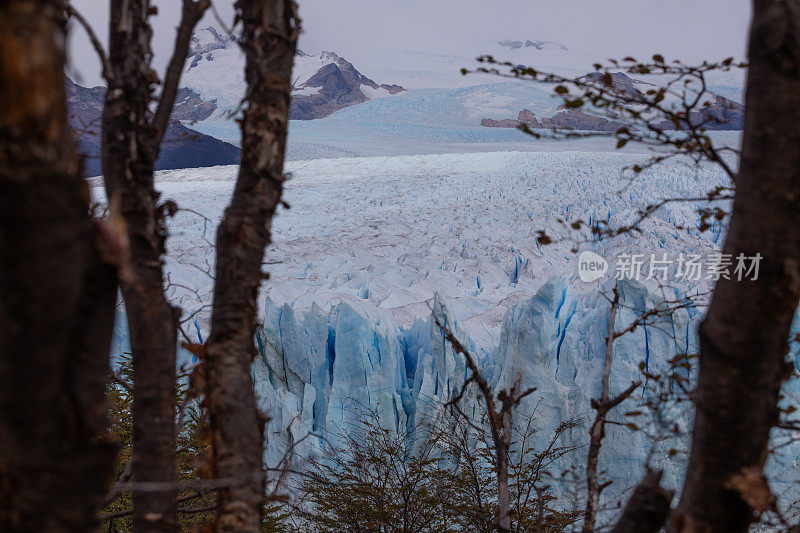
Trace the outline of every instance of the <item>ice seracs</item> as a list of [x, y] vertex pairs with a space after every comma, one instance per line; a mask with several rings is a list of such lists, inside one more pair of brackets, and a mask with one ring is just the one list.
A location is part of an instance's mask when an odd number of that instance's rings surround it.
[[[411, 327], [398, 326], [390, 317], [366, 304], [343, 302], [326, 312], [315, 306], [305, 313], [267, 301], [264, 322], [258, 333], [259, 356], [253, 368], [262, 408], [271, 416], [266, 429], [268, 462], [277, 462], [291, 442], [302, 442], [295, 451], [303, 458], [318, 456], [344, 430], [355, 427], [366, 412], [375, 413], [381, 426], [405, 434], [454, 423], [444, 412], [445, 404], [457, 395], [469, 375], [463, 356], [454, 352], [436, 323], [449, 328], [478, 360], [485, 378], [498, 390], [509, 387], [518, 374], [524, 388], [538, 388], [517, 410], [518, 420], [536, 414], [534, 445], [544, 446], [557, 426], [566, 420], [580, 420], [565, 444], [584, 446], [587, 440], [591, 399], [599, 395], [610, 304], [598, 293], [577, 293], [566, 278], [557, 278], [543, 285], [535, 295], [508, 309], [503, 320], [498, 345], [481, 350], [456, 320], [458, 302], [434, 297], [430, 317], [415, 321]], [[622, 392], [633, 380], [641, 379], [640, 364], [655, 373], [666, 368], [666, 362], [677, 354], [692, 353], [697, 348], [693, 332], [698, 316], [684, 310], [654, 319], [617, 343], [615, 350], [611, 386]], [[618, 426], [608, 428], [602, 466], [621, 491], [635, 484], [642, 473], [650, 444], [646, 436]], [[661, 301], [636, 282], [621, 282], [622, 307], [616, 324], [619, 330]], [[482, 407], [475, 393], [466, 395], [462, 411], [479, 413]], [[682, 464], [678, 459], [668, 466], [667, 481], [675, 485], [681, 477]], [[632, 398], [627, 410], [642, 409], [642, 394]], [[675, 422], [684, 425], [689, 421], [681, 419]]]
[[[602, 292], [616, 270], [614, 259], [624, 253], [709, 253], [717, 250], [721, 232], [695, 230], [697, 204], [673, 203], [641, 223], [641, 233], [600, 240], [587, 248], [610, 262], [605, 281], [581, 282], [569, 228], [555, 221], [581, 219], [590, 225], [602, 219], [617, 227], [633, 222], [642, 208], [661, 198], [699, 195], [721, 183], [723, 176], [712, 167], [692, 169], [676, 164], [650, 169], [632, 183], [620, 174], [622, 167], [642, 160], [644, 153], [577, 152], [578, 144], [541, 144], [539, 149], [560, 151], [414, 155], [306, 160], [287, 163], [286, 200], [293, 208], [279, 211], [272, 226], [273, 240], [265, 259], [271, 277], [259, 297], [258, 356], [252, 371], [261, 406], [269, 416], [265, 454], [271, 467], [290, 445], [313, 433], [328, 436], [354, 422], [359, 407], [376, 410], [384, 427], [400, 431], [440, 420], [441, 408], [466, 379], [464, 360], [448, 345], [432, 319], [433, 313], [475, 354], [492, 386], [503, 387], [519, 372], [525, 385], [539, 388], [531, 402], [544, 398], [536, 412], [541, 439], [566, 416], [592, 417], [589, 400], [597, 396], [609, 305]], [[238, 170], [233, 166], [158, 173], [158, 191], [185, 209], [170, 220], [166, 269], [175, 285], [169, 288], [169, 298], [180, 304], [189, 318], [187, 335], [198, 342], [207, 336], [212, 283], [204, 270], [214, 259], [213, 230], [228, 200]], [[682, 310], [660, 322], [649, 322], [616, 342], [611, 390], [620, 391], [640, 377], [639, 363], [656, 373], [672, 355], [697, 351], [694, 333], [701, 310]], [[651, 445], [642, 435], [616, 426], [609, 430], [601, 462], [616, 481], [608, 496], [617, 495], [638, 479], [640, 461]], [[657, 282], [642, 280], [646, 285], [623, 283], [623, 310], [616, 321], [619, 329], [659, 301], [704, 292], [708, 284], [669, 283], [662, 291]], [[679, 483], [683, 454], [664, 459], [670, 485]], [[324, 442], [311, 436], [300, 444], [302, 454], [321, 453]], [[537, 229], [546, 229], [556, 242], [540, 247], [535, 238]], [[115, 340], [115, 351], [129, 351], [122, 326]], [[585, 423], [570, 436], [577, 444], [587, 437]], [[625, 411], [641, 410], [639, 395]], [[531, 414], [534, 403], [524, 404], [519, 415]], [[209, 223], [191, 211], [207, 215]]]

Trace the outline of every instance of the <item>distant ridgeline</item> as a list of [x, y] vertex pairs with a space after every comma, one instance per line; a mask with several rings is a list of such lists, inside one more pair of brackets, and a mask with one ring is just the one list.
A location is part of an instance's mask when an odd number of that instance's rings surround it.
[[[508, 118], [483, 118], [480, 125], [486, 127], [517, 128], [524, 124], [531, 129], [565, 129], [587, 131], [613, 132], [626, 125], [612, 117], [608, 118], [604, 117], [602, 112], [594, 114], [577, 109], [569, 109], [561, 105], [552, 117], [537, 117], [531, 110], [523, 109], [516, 119]], [[692, 112], [689, 120], [693, 124], [704, 124], [705, 129], [717, 131], [730, 130], [741, 130], [744, 122], [744, 105], [723, 96], [717, 95], [708, 100], [708, 105]], [[650, 85], [645, 82], [631, 78], [623, 73], [613, 73], [612, 78], [615, 91], [632, 95], [643, 95], [638, 87]], [[666, 119], [652, 124], [664, 131], [677, 130], [675, 124]], [[600, 78], [596, 72], [586, 75], [587, 79]]]
[[[156, 164], [156, 170], [204, 167], [234, 164], [238, 164], [241, 151], [238, 147], [215, 138], [195, 131], [182, 125], [178, 120], [194, 120], [192, 113], [198, 110], [197, 95], [186, 89], [179, 89], [171, 122], [166, 132]], [[81, 87], [67, 77], [65, 81], [67, 94], [69, 121], [76, 134], [79, 145], [79, 153], [85, 157], [85, 167], [87, 176], [94, 176], [102, 173], [101, 156], [101, 138], [102, 116], [106, 88], [100, 86], [91, 88]]]

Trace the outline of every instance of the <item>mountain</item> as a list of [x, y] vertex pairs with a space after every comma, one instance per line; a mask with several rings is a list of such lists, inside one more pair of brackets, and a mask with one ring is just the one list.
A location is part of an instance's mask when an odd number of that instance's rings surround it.
[[[396, 94], [405, 90], [402, 86], [385, 84], [379, 85], [359, 72], [351, 63], [331, 52], [323, 52], [319, 57], [311, 56], [298, 50], [294, 72], [295, 80], [292, 93], [292, 104], [290, 110], [290, 118], [304, 120], [320, 118], [330, 115], [340, 109], [372, 99]], [[305, 75], [321, 64], [323, 65], [312, 75], [303, 81]]]
[[620, 122], [591, 115], [577, 109], [561, 109], [551, 117], [538, 119], [532, 111], [525, 109], [520, 112], [517, 120], [509, 119], [498, 120], [485, 118], [481, 120], [481, 127], [517, 128], [523, 124], [532, 129], [565, 129], [587, 131], [616, 131], [625, 125]]
[[567, 47], [561, 44], [548, 41], [534, 40], [519, 41], [511, 40], [502, 40], [497, 42], [498, 45], [515, 50], [523, 48], [533, 48], [540, 51], [545, 50], [559, 50], [568, 51]]
[[[196, 31], [192, 39], [186, 70], [183, 75], [184, 97], [180, 111], [180, 117], [191, 117], [184, 120], [226, 119], [237, 114], [245, 89], [243, 70], [245, 58], [234, 39], [209, 26]], [[325, 52], [315, 55], [298, 50], [294, 64], [290, 118], [302, 120], [316, 119], [328, 116], [341, 109], [373, 99], [393, 95], [405, 90], [402, 86], [394, 84], [379, 84], [361, 73], [348, 61], [332, 52]]]
[[[156, 170], [163, 170], [235, 164], [239, 161], [241, 150], [235, 146], [210, 136], [199, 133], [182, 125], [177, 119], [183, 117], [174, 115], [166, 131], [159, 156], [156, 162]], [[79, 153], [85, 156], [85, 169], [88, 176], [101, 175], [102, 167], [100, 158], [101, 148], [101, 125], [105, 94], [105, 87], [85, 88], [65, 78], [70, 124], [77, 136]], [[177, 100], [181, 101], [182, 106], [176, 106], [177, 115], [186, 114], [189, 110], [186, 101], [192, 101], [192, 93], [185, 91], [180, 92]]]

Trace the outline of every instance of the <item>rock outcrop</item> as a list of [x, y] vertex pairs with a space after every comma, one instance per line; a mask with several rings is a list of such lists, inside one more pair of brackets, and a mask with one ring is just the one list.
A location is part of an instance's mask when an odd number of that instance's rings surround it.
[[524, 48], [533, 48], [537, 50], [553, 49], [568, 50], [564, 45], [548, 41], [538, 40], [527, 40], [523, 41], [513, 40], [501, 40], [496, 43], [501, 46], [510, 48], [514, 50]]
[[485, 127], [506, 128], [517, 128], [521, 125], [521, 121], [512, 119], [503, 119], [497, 120], [489, 118], [483, 118], [481, 121], [481, 126]]
[[[575, 108], [570, 109], [560, 105], [558, 112], [549, 118], [537, 118], [533, 112], [527, 109], [521, 111], [517, 119], [502, 119], [482, 118], [481, 127], [519, 128], [523, 123], [532, 129], [556, 129], [611, 132], [626, 127], [635, 131], [633, 127], [615, 119], [612, 111], [607, 111], [611, 117], [598, 116]], [[692, 127], [708, 130], [741, 130], [744, 122], [744, 105], [721, 96], [715, 96], [690, 113], [689, 118], [676, 122], [665, 118], [651, 122], [656, 127], [663, 131], [688, 129]], [[632, 78], [621, 72], [611, 73], [592, 72], [581, 78], [632, 100], [644, 100], [647, 96], [636, 86], [645, 83]]]
[[673, 121], [665, 119], [655, 125], [664, 131], [683, 129], [688, 129], [690, 125], [696, 128], [701, 127], [706, 130], [712, 131], [733, 130], [742, 130], [744, 123], [744, 113], [745, 109], [743, 105], [727, 98], [718, 95], [695, 111], [691, 112], [688, 121], [684, 120], [676, 125]]
[[576, 109], [568, 109], [562, 108], [550, 118], [538, 119], [532, 111], [525, 109], [520, 112], [517, 120], [511, 119], [504, 119], [498, 120], [487, 118], [481, 119], [481, 127], [519, 128], [523, 124], [532, 129], [564, 129], [584, 131], [616, 131], [626, 125], [621, 122], [592, 115]]
[[211, 116], [217, 108], [217, 100], [206, 101], [201, 98], [200, 95], [188, 88], [180, 88], [177, 93], [172, 115], [173, 119], [181, 121], [201, 121]]

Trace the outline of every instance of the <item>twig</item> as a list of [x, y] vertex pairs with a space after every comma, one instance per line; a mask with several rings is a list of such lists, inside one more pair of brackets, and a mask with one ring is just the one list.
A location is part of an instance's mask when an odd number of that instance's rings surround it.
[[70, 18], [74, 18], [85, 30], [96, 52], [101, 63], [101, 75], [106, 82], [110, 82], [111, 74], [112, 71], [108, 57], [95, 31], [81, 13], [74, 8], [69, 2], [64, 7], [66, 15]]

